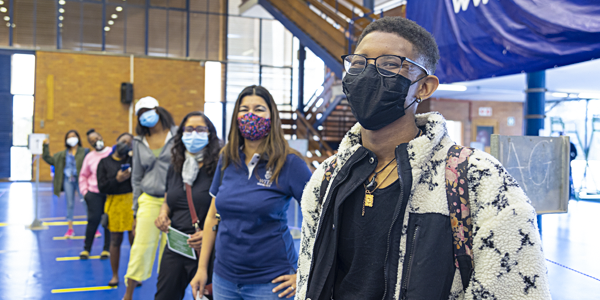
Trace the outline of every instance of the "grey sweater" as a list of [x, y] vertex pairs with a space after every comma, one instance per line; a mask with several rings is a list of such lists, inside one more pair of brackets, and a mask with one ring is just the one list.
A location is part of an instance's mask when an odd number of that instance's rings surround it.
[[135, 137], [133, 143], [132, 188], [133, 186], [133, 209], [135, 214], [137, 214], [138, 206], [138, 199], [142, 192], [154, 197], [164, 197], [166, 186], [166, 181], [167, 171], [171, 161], [171, 150], [174, 142], [173, 137], [176, 133], [177, 127], [171, 127], [171, 136], [165, 143], [159, 156], [155, 157], [152, 151], [144, 141], [144, 137], [140, 136]]

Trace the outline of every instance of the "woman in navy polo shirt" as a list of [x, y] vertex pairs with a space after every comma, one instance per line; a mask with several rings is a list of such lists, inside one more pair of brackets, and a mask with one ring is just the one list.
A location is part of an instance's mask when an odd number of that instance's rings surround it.
[[[240, 94], [236, 102], [227, 144], [222, 151], [210, 191], [213, 199], [203, 228], [214, 228], [218, 223], [218, 231], [207, 230], [203, 231], [203, 242], [197, 272], [191, 283], [194, 295], [198, 292], [203, 293], [208, 276], [207, 271], [213, 245], [215, 249], [214, 271], [212, 281], [214, 299], [278, 299], [282, 297], [292, 298], [295, 294], [297, 255], [287, 223], [287, 210], [292, 199], [301, 199], [302, 192], [311, 175], [308, 167], [298, 152], [290, 148], [284, 137], [277, 107], [270, 93], [262, 86], [248, 86]], [[216, 216], [217, 211], [221, 219], [219, 223]]]

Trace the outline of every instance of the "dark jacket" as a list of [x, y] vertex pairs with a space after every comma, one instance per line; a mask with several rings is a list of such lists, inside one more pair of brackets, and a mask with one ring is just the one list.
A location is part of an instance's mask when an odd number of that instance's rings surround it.
[[[67, 149], [56, 153], [52, 156], [50, 155], [49, 146], [48, 144], [44, 144], [42, 157], [44, 161], [51, 165], [53, 165], [55, 170], [54, 174], [53, 185], [53, 191], [56, 196], [60, 196], [60, 194], [63, 190], [64, 171], [66, 160]], [[85, 156], [89, 153], [89, 149], [81, 147], [78, 147], [75, 156], [77, 172], [78, 176], [82, 167]]]

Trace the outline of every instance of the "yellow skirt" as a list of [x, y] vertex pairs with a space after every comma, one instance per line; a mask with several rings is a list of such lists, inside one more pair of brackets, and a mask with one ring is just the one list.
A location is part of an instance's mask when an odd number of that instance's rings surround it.
[[126, 193], [128, 194], [111, 195], [107, 195], [107, 199], [105, 205], [105, 212], [108, 216], [108, 227], [109, 231], [114, 232], [119, 232], [132, 231], [133, 225], [134, 220], [132, 207], [133, 203], [133, 193]]

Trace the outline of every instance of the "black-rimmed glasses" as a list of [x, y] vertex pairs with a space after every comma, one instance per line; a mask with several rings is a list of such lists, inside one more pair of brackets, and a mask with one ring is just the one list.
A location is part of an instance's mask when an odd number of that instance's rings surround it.
[[191, 126], [188, 126], [184, 127], [184, 132], [189, 133], [191, 133], [195, 131], [199, 133], [204, 133], [202, 132], [208, 133], [209, 131], [208, 127], [204, 126], [197, 126], [195, 127]]
[[369, 60], [374, 60], [376, 68], [379, 74], [385, 77], [391, 77], [395, 76], [401, 72], [407, 72], [404, 76], [408, 75], [408, 71], [414, 66], [420, 68], [426, 75], [430, 75], [429, 71], [422, 65], [408, 58], [394, 55], [384, 55], [374, 58], [369, 58], [363, 55], [355, 54], [351, 54], [349, 55], [344, 55], [341, 57], [344, 63], [344, 68], [347, 73], [351, 75], [358, 75], [364, 71], [367, 65]]

